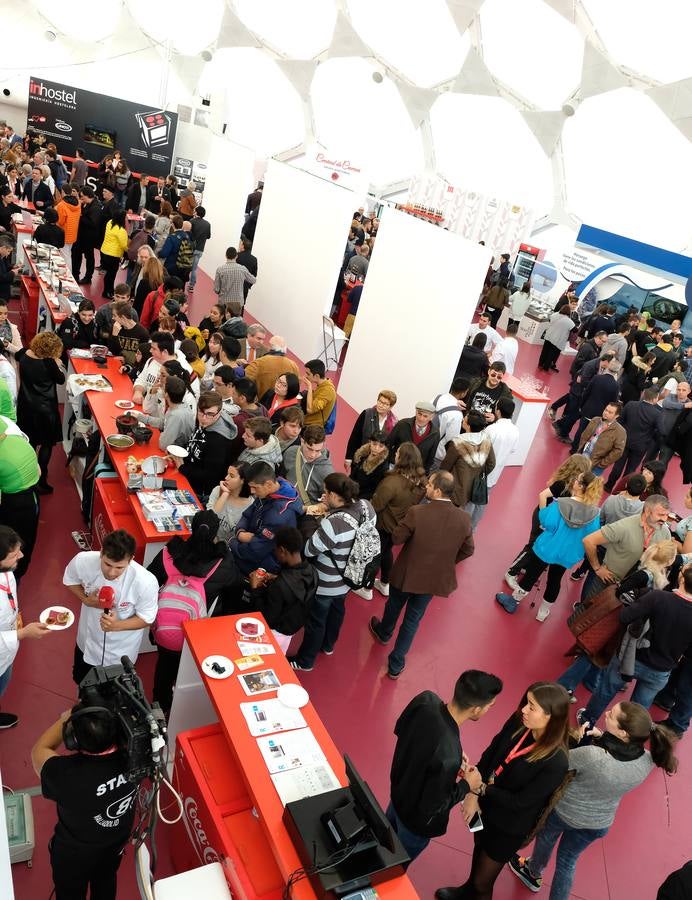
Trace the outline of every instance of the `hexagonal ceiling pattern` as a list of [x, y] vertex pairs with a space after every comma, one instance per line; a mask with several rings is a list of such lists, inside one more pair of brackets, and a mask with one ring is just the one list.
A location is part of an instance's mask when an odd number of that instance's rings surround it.
[[[0, 0], [0, 15], [9, 35], [0, 70], [2, 86], [25, 98], [30, 72], [113, 93], [103, 76], [125, 55], [118, 95], [134, 99], [166, 91], [168, 106], [199, 104], [203, 92], [225, 106], [229, 136], [263, 156], [281, 153], [287, 159], [317, 139], [331, 155], [347, 156], [367, 173], [374, 188], [382, 192], [400, 190], [407, 179], [423, 171], [438, 171], [464, 189], [488, 192], [525, 205], [563, 225], [590, 224], [614, 228], [675, 250], [690, 243], [684, 210], [689, 205], [683, 172], [688, 170], [692, 132], [692, 58], [687, 47], [692, 29], [692, 3], [681, 0], [487, 0], [251, 0], [195, 0], [195, 27], [190, 27], [188, 0], [114, 0], [108, 22], [96, 22], [88, 35], [72, 27], [91, 0], [63, 0], [60, 17], [46, 0], [33, 0], [20, 8], [15, 0]], [[41, 64], [13, 54], [12, 48], [31, 46]], [[42, 37], [47, 27], [58, 35], [50, 45]], [[652, 157], [667, 161], [652, 172]], [[199, 53], [214, 57], [205, 65]]]

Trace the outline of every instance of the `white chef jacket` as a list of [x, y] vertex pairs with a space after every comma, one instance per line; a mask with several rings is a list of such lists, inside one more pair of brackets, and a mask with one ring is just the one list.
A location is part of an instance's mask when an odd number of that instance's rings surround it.
[[[15, 577], [12, 572], [0, 573], [0, 676], [12, 665], [18, 651], [19, 643], [17, 632], [17, 622], [18, 610], [17, 589]], [[14, 610], [9, 596], [10, 592], [14, 600]]]
[[519, 429], [510, 419], [501, 418], [485, 428], [483, 433], [490, 438], [495, 456], [495, 466], [487, 477], [487, 484], [489, 488], [493, 487], [497, 482], [511, 455], [517, 447], [519, 439]]
[[[99, 551], [79, 552], [67, 565], [63, 578], [63, 583], [70, 586], [80, 584], [87, 596], [105, 585], [112, 587], [115, 594], [115, 603], [113, 610], [117, 619], [126, 619], [136, 615], [151, 624], [156, 617], [158, 606], [158, 583], [155, 577], [142, 566], [133, 560], [122, 575], [113, 581], [107, 580], [101, 570]], [[85, 662], [91, 665], [114, 665], [120, 663], [120, 658], [126, 654], [134, 664], [146, 629], [105, 633], [100, 629], [100, 620], [103, 610], [82, 604], [80, 614], [76, 642], [83, 654]], [[104, 634], [106, 639], [104, 652]]]
[[510, 336], [500, 340], [493, 350], [490, 357], [490, 363], [500, 361], [504, 363], [508, 374], [513, 374], [519, 347], [516, 339]]

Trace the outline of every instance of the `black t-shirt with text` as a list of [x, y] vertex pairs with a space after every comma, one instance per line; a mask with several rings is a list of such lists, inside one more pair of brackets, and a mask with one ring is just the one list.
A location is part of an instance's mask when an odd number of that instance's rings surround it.
[[128, 781], [123, 774], [125, 766], [122, 754], [117, 751], [103, 756], [90, 756], [79, 753], [48, 758], [41, 770], [41, 782], [43, 797], [56, 802], [58, 817], [55, 835], [61, 841], [82, 846], [105, 847], [125, 844], [132, 828], [136, 804], [137, 785]]
[[489, 412], [493, 412], [498, 401], [505, 393], [505, 387], [501, 381], [495, 388], [488, 388], [484, 382], [477, 390], [475, 390], [467, 402], [467, 411], [476, 411], [484, 415]]

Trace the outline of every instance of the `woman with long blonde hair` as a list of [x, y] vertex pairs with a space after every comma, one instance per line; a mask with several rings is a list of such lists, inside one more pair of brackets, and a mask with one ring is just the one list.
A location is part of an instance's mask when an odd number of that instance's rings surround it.
[[496, 601], [509, 613], [515, 613], [521, 600], [534, 586], [544, 570], [548, 568], [548, 579], [543, 598], [536, 616], [537, 621], [542, 622], [547, 618], [558, 595], [562, 578], [566, 569], [573, 566], [584, 558], [583, 538], [600, 529], [600, 510], [598, 505], [603, 493], [603, 479], [589, 471], [576, 476], [568, 486], [569, 496], [562, 496], [549, 505], [546, 496], [541, 495], [539, 502], [539, 522], [542, 530], [524, 557], [524, 577], [511, 594], [503, 592], [496, 594]]
[[[146, 245], [146, 249], [150, 250], [149, 256], [141, 267], [139, 274], [135, 283], [134, 292], [134, 300], [133, 305], [139, 316], [141, 316], [144, 304], [146, 298], [152, 291], [156, 291], [163, 283], [165, 274], [162, 262], [154, 253], [152, 249]], [[140, 250], [145, 250], [143, 246]]]
[[555, 499], [564, 495], [574, 478], [583, 473], [591, 471], [591, 460], [583, 454], [572, 454], [558, 466], [547, 481], [546, 486], [539, 494], [538, 498], [539, 504], [533, 511], [529, 539], [516, 557], [505, 575], [505, 581], [513, 590], [520, 585], [516, 578], [524, 568], [524, 559], [532, 545], [541, 532], [541, 527], [539, 523], [540, 502], [550, 503]]

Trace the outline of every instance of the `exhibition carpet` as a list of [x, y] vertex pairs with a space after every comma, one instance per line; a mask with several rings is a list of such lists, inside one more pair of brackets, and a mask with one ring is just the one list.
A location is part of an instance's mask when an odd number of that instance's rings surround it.
[[[395, 683], [385, 676], [387, 650], [373, 641], [366, 626], [370, 615], [380, 615], [384, 603], [377, 593], [372, 603], [350, 595], [345, 624], [333, 657], [320, 656], [315, 670], [300, 677], [339, 749], [350, 755], [384, 807], [388, 799], [388, 776], [394, 742], [393, 727], [400, 712], [416, 693], [428, 689], [449, 700], [457, 676], [466, 668], [483, 668], [502, 676], [505, 687], [494, 708], [481, 721], [463, 726], [463, 745], [471, 760], [475, 761], [533, 680], [555, 678], [567, 665], [562, 653], [572, 644], [564, 622], [581, 587], [566, 579], [554, 612], [543, 625], [536, 622], [527, 597], [518, 613], [511, 618], [496, 605], [493, 595], [503, 587], [502, 575], [529, 533], [531, 511], [552, 470], [566, 457], [568, 448], [554, 439], [547, 418], [539, 429], [527, 467], [507, 469], [493, 491], [490, 506], [476, 533], [477, 553], [458, 567], [459, 587], [450, 598], [432, 600], [401, 677]], [[592, 845], [579, 860], [572, 897], [584, 900], [627, 900], [654, 897], [662, 880], [690, 857], [687, 836], [692, 825], [692, 810], [687, 802], [691, 786], [692, 737], [679, 744], [680, 774], [670, 779], [656, 769], [644, 785], [625, 798], [608, 837]], [[0, 764], [5, 785], [14, 789], [37, 784], [28, 753], [37, 736], [75, 701], [71, 672], [74, 635], [73, 631], [23, 645], [2, 707], [20, 715], [19, 727], [0, 734]], [[55, 495], [42, 499], [41, 524], [34, 561], [19, 590], [26, 620], [51, 603], [74, 605], [61, 583], [65, 564], [77, 551], [69, 532], [83, 528], [76, 491], [68, 478], [61, 449], [57, 447], [50, 468]], [[408, 871], [421, 897], [429, 900], [438, 886], [464, 883], [469, 870], [473, 840], [455, 810], [446, 836], [434, 840]], [[22, 900], [47, 900], [52, 889], [46, 846], [55, 822], [54, 805], [36, 796], [33, 803], [36, 826], [36, 848], [32, 869], [18, 863], [13, 869], [16, 896]], [[338, 468], [356, 413], [341, 399], [336, 430], [327, 443]], [[197, 322], [215, 299], [209, 278], [201, 273], [188, 318]], [[522, 900], [529, 895], [506, 868], [496, 884], [495, 900]], [[129, 852], [120, 871], [118, 899], [138, 899], [132, 856]], [[677, 460], [671, 464], [666, 483], [676, 509], [682, 510], [684, 493]], [[172, 873], [166, 826], [158, 827], [159, 878]], [[562, 360], [561, 373], [544, 377], [553, 398], [563, 393], [568, 380], [569, 360]], [[521, 343], [517, 373], [534, 372], [539, 349]], [[153, 653], [140, 656], [136, 666], [150, 689], [154, 663]], [[100, 302], [100, 280], [95, 280], [91, 293]], [[545, 875], [546, 885], [552, 880], [552, 863]], [[402, 418], [412, 411], [396, 409]], [[654, 708], [654, 718], [665, 717]]]

